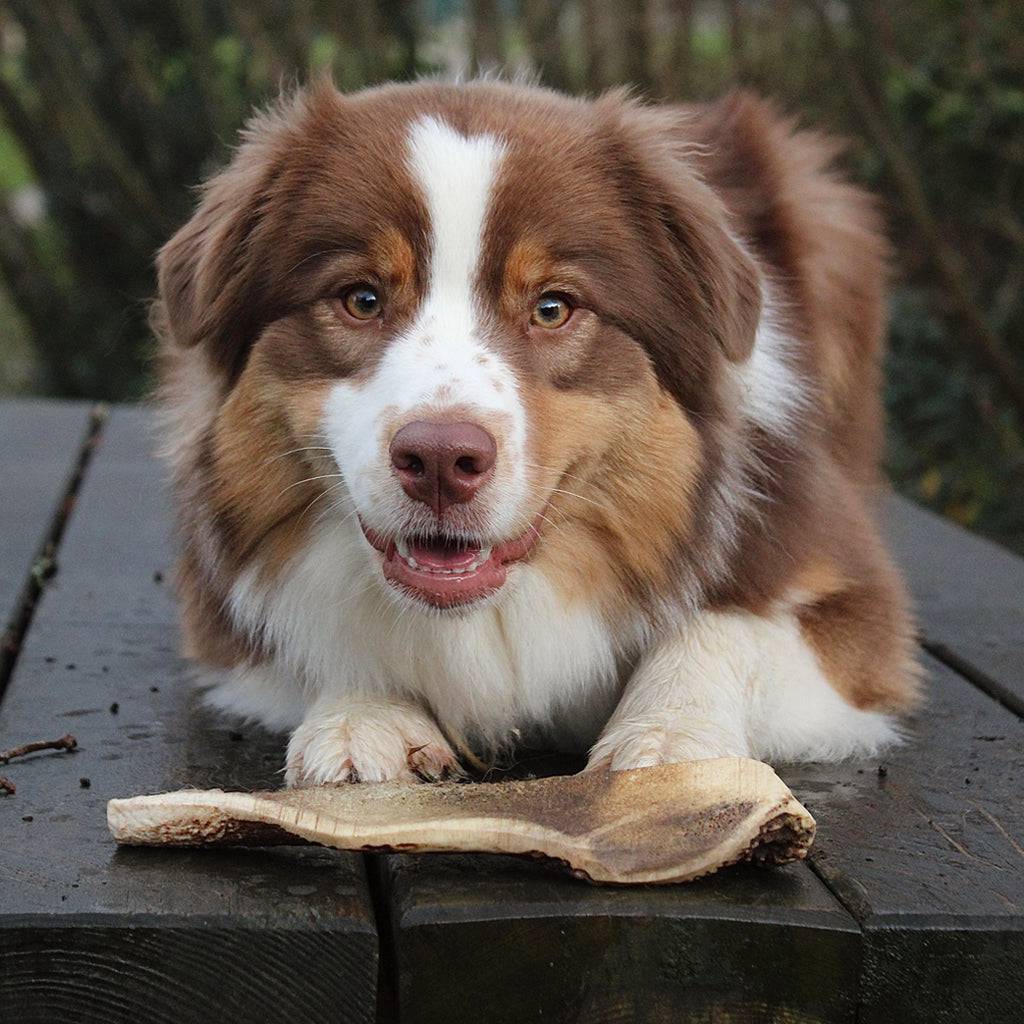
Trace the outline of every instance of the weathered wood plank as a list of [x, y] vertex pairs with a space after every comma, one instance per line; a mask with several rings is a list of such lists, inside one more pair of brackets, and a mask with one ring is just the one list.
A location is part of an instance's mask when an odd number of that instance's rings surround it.
[[61, 403], [39, 400], [6, 400], [0, 403], [0, 571], [0, 692], [21, 629], [24, 607], [35, 591], [31, 585], [33, 564], [41, 554], [59, 516], [67, 489], [77, 466], [90, 424], [90, 406], [84, 403]]
[[361, 859], [315, 848], [215, 853], [116, 849], [106, 830], [105, 805], [109, 797], [192, 785], [248, 788], [277, 785], [282, 754], [278, 740], [216, 720], [197, 705], [176, 647], [173, 600], [163, 576], [169, 570], [166, 499], [160, 485], [162, 471], [147, 453], [147, 413], [116, 409], [90, 466], [60, 550], [60, 570], [40, 603], [0, 711], [0, 745], [73, 731], [80, 743], [77, 752], [34, 755], [5, 769], [18, 783], [18, 794], [0, 800], [0, 1020], [95, 1022], [265, 1020], [314, 1021], [371, 1021], [375, 1013], [377, 940]]
[[892, 549], [905, 574], [914, 597], [925, 643], [934, 653], [975, 680], [1019, 714], [1024, 715], [1024, 560], [984, 539], [971, 534], [902, 498], [893, 497], [889, 503], [887, 529]]
[[910, 740], [879, 763], [836, 766], [784, 766], [778, 771], [817, 818], [819, 830], [811, 864], [860, 920], [864, 935], [864, 969], [861, 984], [861, 1020], [866, 1024], [943, 1024], [1016, 1024], [1024, 1004], [1024, 802], [1019, 798], [1024, 777], [1024, 722], [937, 660], [927, 656], [928, 679], [927, 704], [913, 722]]
[[381, 880], [391, 912], [392, 960], [388, 965], [390, 994], [401, 1022], [477, 1022], [484, 1012], [489, 1024], [539, 1019], [590, 1024], [638, 1020], [679, 1022], [735, 1019], [747, 1022], [854, 1021], [860, 936], [849, 916], [805, 864], [776, 869], [734, 868], [708, 879], [677, 887], [632, 889], [597, 888], [559, 876], [542, 866], [510, 858], [455, 856], [426, 858], [380, 857]]
[[[359, 862], [311, 849], [216, 854], [112, 850], [102, 812], [108, 795], [189, 785], [267, 786], [275, 783], [280, 744], [252, 730], [238, 731], [203, 714], [185, 688], [187, 671], [174, 654], [174, 607], [160, 574], [168, 572], [166, 517], [157, 468], [144, 452], [145, 413], [118, 411], [86, 484], [57, 577], [39, 610], [0, 717], [0, 744], [73, 730], [83, 746], [77, 754], [42, 754], [17, 767], [18, 797], [0, 801], [0, 842], [0, 1019], [200, 1020], [252, 1013], [298, 1020], [371, 1020], [377, 946]], [[693, 1021], [727, 1013], [747, 1021], [855, 1020], [862, 939], [853, 920], [805, 866], [770, 873], [746, 868], [678, 889], [633, 892], [593, 889], [516, 860], [458, 857], [381, 859], [390, 898], [395, 983], [403, 1021], [506, 1019]], [[943, 666], [931, 662], [932, 695], [913, 743], [888, 760], [884, 777], [871, 765], [790, 768], [784, 776], [818, 816], [822, 832], [813, 866], [861, 921], [864, 930], [859, 1012], [863, 1021], [1015, 1021], [1021, 1000], [1024, 823], [1019, 802], [1021, 722]], [[1021, 605], [1013, 557], [913, 509], [893, 515], [894, 541], [920, 605], [927, 640], [948, 648], [1015, 695], [1005, 656], [1021, 632], [971, 649], [978, 621], [1012, 622]], [[992, 572], [1010, 583], [986, 597]], [[958, 599], [967, 624], [956, 634]], [[978, 606], [989, 619], [965, 618]]]
[[[849, 982], [833, 958], [841, 949], [847, 970], [860, 971], [858, 938], [799, 868], [781, 876], [736, 871], [669, 892], [635, 894], [577, 889], [533, 866], [508, 862], [500, 870], [470, 857], [427, 862], [399, 857], [382, 859], [392, 912], [395, 992], [402, 1021], [470, 1020], [482, 1005], [497, 1006], [497, 1021], [550, 1017], [558, 1020], [705, 1019], [716, 1013], [733, 1013], [746, 1020], [839, 1019], [852, 1011], [843, 996], [859, 989], [858, 1011], [864, 1021], [1015, 1021], [1023, 998], [1024, 817], [1014, 787], [1019, 787], [1024, 735], [1020, 721], [944, 665], [930, 659], [930, 701], [916, 722], [917, 737], [879, 772], [877, 763], [789, 768], [786, 778], [819, 816], [821, 837], [813, 868], [856, 915], [864, 930], [864, 974]], [[970, 645], [980, 607], [996, 626], [1020, 622], [1021, 562], [896, 499], [890, 529], [921, 609], [928, 638], [942, 637], [991, 671], [1004, 671], [1009, 660], [988, 660]], [[1001, 631], [983, 647], [1001, 659], [1024, 635], [1019, 629], [1011, 638]], [[461, 964], [458, 996], [444, 983], [445, 963]], [[988, 576], [996, 571], [1010, 584], [987, 598]], [[807, 982], [813, 977], [818, 1003], [808, 999]], [[954, 585], [957, 574], [968, 574], [969, 589]], [[941, 567], [947, 558], [957, 567], [952, 574]], [[839, 998], [827, 1006], [824, 992]]]

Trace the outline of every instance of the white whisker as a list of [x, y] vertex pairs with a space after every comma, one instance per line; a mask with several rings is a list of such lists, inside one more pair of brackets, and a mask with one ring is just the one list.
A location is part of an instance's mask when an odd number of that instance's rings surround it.
[[328, 473], [306, 478], [292, 483], [284, 488], [277, 496], [278, 499], [290, 490], [301, 485], [325, 479], [335, 479], [343, 477], [341, 473]]
[[277, 454], [265, 460], [265, 464], [269, 464], [292, 455], [305, 452], [316, 451], [324, 451], [331, 452], [330, 446], [309, 446], [297, 448]]

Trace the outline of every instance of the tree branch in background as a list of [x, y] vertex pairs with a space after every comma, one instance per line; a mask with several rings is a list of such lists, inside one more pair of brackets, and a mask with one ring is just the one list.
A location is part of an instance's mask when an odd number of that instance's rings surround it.
[[726, 17], [728, 33], [730, 57], [732, 63], [734, 76], [738, 79], [742, 79], [747, 72], [746, 31], [746, 19], [741, 0], [725, 0]]
[[17, 138], [36, 176], [42, 179], [46, 165], [45, 152], [44, 129], [26, 108], [19, 96], [2, 75], [0, 75], [0, 110], [7, 125]]
[[522, 26], [535, 64], [545, 84], [557, 88], [566, 88], [568, 83], [565, 56], [560, 22], [566, 0], [522, 0], [521, 7]]
[[504, 20], [499, 0], [469, 0], [469, 53], [471, 69], [475, 72], [491, 70], [502, 67], [505, 57], [504, 30]]
[[690, 97], [693, 85], [692, 65], [693, 55], [694, 0], [669, 0], [667, 10], [670, 23], [670, 40], [667, 54], [662, 69], [660, 87], [665, 98], [677, 100]]
[[205, 126], [210, 139], [215, 137], [221, 125], [225, 106], [225, 99], [212, 63], [216, 35], [210, 23], [205, 5], [191, 0], [174, 0], [170, 8], [178, 32], [192, 58], [191, 68], [201, 102], [195, 114]]
[[970, 345], [976, 356], [998, 382], [1019, 416], [1024, 420], [1024, 374], [997, 334], [991, 329], [975, 299], [966, 268], [955, 249], [949, 244], [931, 207], [912, 159], [873, 100], [871, 94], [850, 58], [821, 0], [805, 0], [821, 25], [824, 40], [835, 61], [835, 65], [847, 88], [849, 99], [866, 131], [885, 160], [903, 205], [903, 209], [926, 251], [927, 258], [934, 268], [952, 316], [959, 324], [963, 338]]
[[[387, 78], [389, 65], [386, 53], [385, 41], [382, 35], [380, 13], [374, 5], [363, 0], [357, 0], [349, 4], [351, 11], [351, 34], [361, 59], [360, 63], [363, 83], [372, 84]], [[344, 38], [345, 32], [341, 30], [336, 33], [337, 38]]]
[[227, 11], [232, 23], [258, 63], [258, 76], [274, 82], [283, 83], [287, 68], [271, 36], [266, 29], [258, 5], [254, 5], [246, 0], [229, 0], [226, 4]]
[[628, 83], [643, 92], [649, 92], [652, 84], [648, 61], [651, 48], [649, 26], [650, 8], [647, 0], [632, 0], [620, 6], [620, 28], [623, 51], [623, 75]]
[[34, 349], [45, 376], [44, 383], [49, 391], [59, 394], [73, 395], [79, 392], [78, 382], [72, 371], [64, 333], [73, 319], [62, 292], [52, 287], [49, 269], [38, 257], [29, 233], [15, 221], [5, 203], [0, 202], [0, 272], [12, 298], [33, 328]]
[[[377, 7], [381, 21], [387, 33], [398, 42], [402, 55], [398, 72], [401, 78], [410, 78], [416, 75], [418, 68], [419, 34], [420, 30], [417, 5], [406, 0], [377, 0]], [[359, 0], [359, 2], [369, 2], [369, 0]]]
[[[144, 51], [126, 29], [121, 15], [114, 9], [110, 0], [91, 0], [83, 5], [91, 14], [88, 27], [71, 4], [64, 3], [60, 5], [71, 47], [101, 64], [116, 66], [118, 78], [123, 77], [126, 84], [125, 93], [138, 121], [156, 120], [161, 104], [159, 85], [146, 67]], [[166, 141], [157, 133], [141, 132], [135, 133], [128, 131], [144, 149], [144, 158], [136, 162], [140, 175], [147, 180], [147, 192], [155, 195], [160, 187], [153, 179], [161, 179], [166, 171]], [[100, 99], [97, 95], [105, 86], [96, 72], [90, 76], [95, 83], [90, 92], [90, 103], [98, 108]], [[116, 120], [109, 126], [124, 142], [125, 128]]]
[[113, 45], [120, 57], [129, 79], [138, 98], [151, 108], [159, 106], [162, 102], [159, 85], [146, 66], [136, 41], [131, 36], [126, 28], [122, 13], [117, 10], [111, 0], [90, 0], [89, 4], [103, 32], [105, 46]]
[[159, 230], [169, 230], [166, 212], [151, 190], [145, 176], [135, 164], [116, 132], [104, 119], [89, 94], [81, 63], [67, 47], [61, 47], [58, 34], [53, 31], [53, 24], [41, 18], [33, 4], [19, 0], [15, 7], [24, 24], [35, 26], [30, 39], [39, 49], [63, 98], [69, 105], [78, 131], [90, 139], [92, 155], [102, 163], [117, 185], [120, 193], [133, 209], [136, 216], [140, 215]]
[[583, 80], [586, 90], [592, 94], [598, 93], [608, 86], [609, 79], [608, 71], [609, 57], [605, 28], [606, 14], [606, 3], [602, 0], [578, 0], [577, 6], [580, 13], [583, 73]]
[[859, 76], [865, 91], [878, 111], [886, 111], [885, 83], [888, 66], [896, 49], [891, 12], [888, 8], [889, 0], [858, 0], [846, 5], [853, 30], [851, 42], [855, 52], [847, 56], [859, 69]]
[[277, 48], [282, 49], [285, 63], [302, 78], [309, 72], [309, 61], [315, 29], [315, 20], [311, 0], [289, 0], [275, 10], [274, 36], [278, 41]]

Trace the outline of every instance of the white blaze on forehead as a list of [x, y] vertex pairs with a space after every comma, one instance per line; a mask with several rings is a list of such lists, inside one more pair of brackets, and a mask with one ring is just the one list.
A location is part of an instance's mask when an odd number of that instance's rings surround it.
[[342, 381], [333, 387], [325, 412], [325, 429], [349, 490], [365, 523], [381, 530], [395, 529], [407, 516], [411, 500], [405, 497], [390, 469], [387, 452], [391, 432], [399, 422], [442, 415], [451, 407], [471, 416], [494, 435], [499, 445], [495, 475], [476, 499], [490, 524], [492, 539], [508, 539], [524, 530], [523, 501], [527, 494], [525, 456], [526, 420], [514, 372], [486, 342], [486, 312], [481, 309], [476, 292], [483, 241], [493, 190], [504, 152], [504, 143], [492, 135], [463, 136], [437, 118], [426, 118], [410, 126], [407, 157], [408, 170], [428, 212], [430, 251], [426, 290], [413, 324], [389, 343], [373, 376], [364, 382]]
[[[477, 272], [484, 228], [493, 184], [504, 150], [502, 143], [491, 135], [464, 137], [440, 120], [428, 118], [413, 125], [409, 138], [410, 169], [425, 198], [431, 227], [431, 259], [428, 295], [434, 304], [443, 305], [454, 315], [472, 316], [474, 279]], [[474, 326], [470, 320], [460, 325], [469, 330]]]

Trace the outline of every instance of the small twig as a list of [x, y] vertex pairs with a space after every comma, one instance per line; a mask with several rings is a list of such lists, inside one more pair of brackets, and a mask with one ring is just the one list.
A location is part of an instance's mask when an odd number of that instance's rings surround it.
[[0, 791], [4, 792], [10, 795], [14, 795], [16, 792], [16, 787], [12, 780], [0, 775]]
[[0, 764], [6, 764], [12, 759], [42, 750], [72, 750], [76, 748], [77, 744], [76, 738], [71, 734], [66, 734], [58, 739], [52, 740], [31, 742], [0, 752]]

